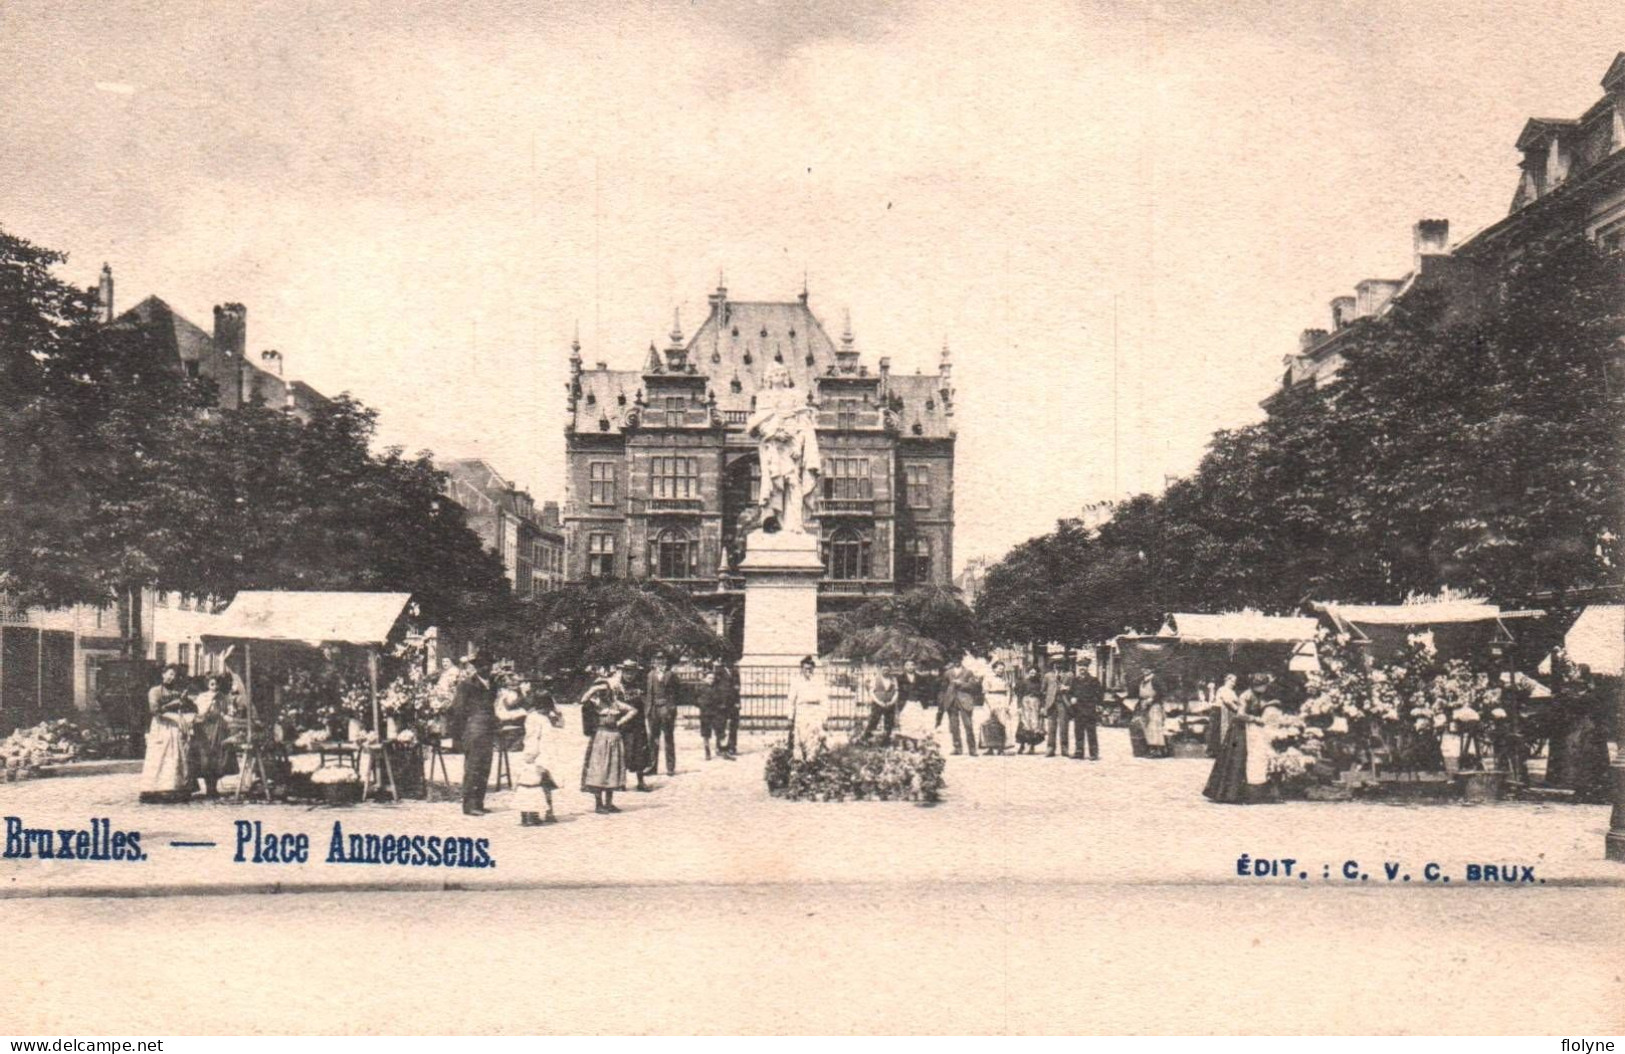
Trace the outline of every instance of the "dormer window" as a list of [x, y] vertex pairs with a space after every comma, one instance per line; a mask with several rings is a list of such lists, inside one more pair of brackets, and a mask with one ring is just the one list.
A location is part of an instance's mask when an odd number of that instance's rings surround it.
[[815, 366], [815, 357], [810, 353], [805, 356], [805, 364], [810, 367]]
[[617, 397], [617, 403], [621, 406], [626, 406], [627, 400], [624, 392], [620, 392]]
[[595, 393], [588, 392], [585, 401], [588, 406], [592, 406], [596, 405], [596, 397]]
[[793, 327], [788, 330], [788, 336], [792, 339], [794, 339], [796, 335], [796, 331]]
[[743, 363], [748, 366], [753, 363], [753, 358], [748, 350], [743, 355]]
[[763, 326], [760, 331], [760, 337], [764, 339], [768, 338], [768, 332], [767, 327]]
[[742, 384], [739, 378], [736, 375], [730, 382], [730, 391], [734, 394], [739, 394], [742, 390]]
[[734, 325], [731, 330], [731, 334], [733, 338], [739, 338], [739, 329], [737, 325]]

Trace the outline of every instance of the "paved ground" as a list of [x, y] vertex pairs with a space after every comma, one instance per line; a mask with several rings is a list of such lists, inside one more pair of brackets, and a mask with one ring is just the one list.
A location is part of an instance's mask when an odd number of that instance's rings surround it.
[[[118, 890], [292, 889], [386, 884], [401, 887], [705, 883], [1185, 883], [1342, 885], [1344, 864], [1354, 860], [1366, 886], [1387, 885], [1383, 862], [1398, 863], [1395, 884], [1425, 887], [1424, 866], [1432, 861], [1460, 889], [1471, 863], [1530, 866], [1546, 885], [1604, 883], [1625, 887], [1625, 867], [1602, 860], [1607, 807], [1541, 804], [1399, 806], [1361, 803], [1300, 803], [1250, 807], [1216, 806], [1199, 797], [1207, 761], [1132, 759], [1122, 730], [1104, 730], [1101, 763], [1031, 757], [949, 758], [946, 800], [934, 807], [892, 803], [786, 803], [768, 797], [762, 782], [762, 740], [736, 762], [702, 761], [696, 740], [682, 741], [680, 773], [654, 780], [654, 793], [620, 795], [625, 813], [611, 818], [592, 814], [590, 797], [569, 788], [558, 793], [560, 825], [521, 830], [509, 793], [493, 794], [491, 816], [467, 819], [453, 802], [372, 804], [343, 809], [220, 802], [173, 806], [136, 805], [136, 776], [40, 780], [0, 786], [0, 811], [34, 827], [84, 827], [92, 817], [108, 817], [116, 829], [140, 829], [151, 858], [140, 864], [0, 859], [0, 896], [59, 894], [87, 888]], [[268, 831], [309, 833], [319, 859], [338, 821], [347, 833], [463, 835], [488, 838], [497, 866], [487, 870], [362, 865], [233, 863], [234, 819], [260, 820]], [[1293, 859], [1302, 878], [1239, 878], [1236, 861], [1243, 852], [1252, 858]], [[170, 847], [172, 841], [215, 841], [215, 849]]]
[[1621, 956], [1625, 927], [1617, 888], [1549, 888], [1534, 896], [1467, 888], [1442, 896], [1373, 889], [1260, 890], [1221, 886], [759, 885], [639, 889], [612, 887], [486, 893], [370, 894], [0, 902], [7, 949], [0, 957], [0, 1032], [43, 1035], [308, 1032], [744, 1032], [1419, 1033], [1608, 1035], [1625, 1029]]
[[[698, 1032], [1451, 1032], [1605, 1034], [1625, 1028], [1619, 992], [1625, 984], [1625, 867], [1601, 860], [1606, 808], [1568, 805], [1390, 806], [1358, 803], [1217, 807], [1199, 797], [1207, 762], [1132, 760], [1122, 731], [1106, 730], [1101, 763], [1026, 757], [950, 758], [942, 805], [780, 803], [764, 792], [761, 740], [739, 762], [702, 762], [695, 739], [682, 741], [682, 770], [648, 795], [624, 794], [622, 816], [593, 816], [587, 795], [560, 792], [560, 825], [520, 830], [509, 793], [492, 795], [493, 815], [469, 820], [450, 801], [333, 809], [256, 805], [138, 806], [132, 775], [58, 779], [0, 786], [0, 811], [38, 827], [82, 827], [94, 816], [142, 833], [152, 858], [140, 864], [0, 859], [0, 991], [22, 994], [0, 1012], [0, 1031], [32, 1033], [693, 1031]], [[320, 857], [335, 820], [351, 832], [488, 836], [494, 870], [232, 863], [233, 820], [310, 833]], [[1532, 866], [1545, 885], [1468, 884], [1472, 863]], [[1238, 877], [1238, 855], [1293, 859], [1302, 877]], [[277, 891], [301, 895], [35, 899], [89, 891], [191, 893]], [[184, 840], [217, 840], [218, 849], [170, 848]], [[1453, 881], [1426, 882], [1429, 861]]]

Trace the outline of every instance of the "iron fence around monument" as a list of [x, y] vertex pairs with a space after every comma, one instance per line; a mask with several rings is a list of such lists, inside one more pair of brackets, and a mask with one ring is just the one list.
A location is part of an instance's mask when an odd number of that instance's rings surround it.
[[[740, 684], [740, 732], [778, 732], [788, 728], [790, 721], [789, 697], [793, 684], [800, 676], [799, 665], [753, 665], [737, 667]], [[831, 730], [850, 730], [866, 721], [870, 707], [868, 689], [878, 671], [866, 666], [827, 661], [821, 664], [817, 675], [826, 679], [829, 714], [824, 725]], [[677, 671], [687, 689], [680, 713], [684, 727], [698, 728], [699, 708], [693, 703], [704, 679], [704, 671], [697, 667], [679, 666]]]

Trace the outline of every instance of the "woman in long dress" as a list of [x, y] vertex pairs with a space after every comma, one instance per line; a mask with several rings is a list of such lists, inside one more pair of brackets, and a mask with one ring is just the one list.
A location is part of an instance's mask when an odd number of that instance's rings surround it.
[[1261, 695], [1268, 687], [1269, 680], [1266, 674], [1253, 674], [1249, 689], [1237, 697], [1237, 706], [1219, 753], [1203, 791], [1204, 796], [1217, 803], [1246, 804], [1249, 800], [1249, 776], [1251, 739], [1247, 730], [1256, 723], [1262, 711]]
[[649, 704], [643, 668], [629, 660], [622, 663], [616, 675], [623, 700], [636, 711], [636, 720], [621, 729], [627, 770], [634, 776], [635, 784], [633, 789], [639, 792], [648, 792], [652, 789], [645, 783], [645, 775], [653, 771], [656, 759], [648, 728]]
[[164, 669], [161, 682], [149, 691], [148, 706], [151, 719], [146, 739], [146, 750], [138, 799], [143, 802], [166, 802], [185, 801], [190, 797], [193, 782], [189, 774], [189, 739], [194, 705], [179, 681], [179, 668], [171, 664]]
[[1140, 687], [1139, 704], [1143, 732], [1149, 755], [1153, 757], [1165, 757], [1167, 749], [1165, 708], [1161, 697], [1155, 674], [1148, 669], [1143, 675]]
[[231, 752], [227, 742], [230, 731], [229, 723], [230, 697], [225, 688], [227, 682], [223, 675], [213, 674], [208, 677], [206, 690], [194, 698], [197, 713], [191, 728], [189, 757], [191, 764], [191, 779], [202, 781], [206, 796], [212, 799], [218, 797], [218, 780], [231, 772]]
[[1014, 691], [1017, 698], [1017, 727], [1015, 735], [1019, 753], [1036, 753], [1036, 747], [1046, 741], [1046, 732], [1042, 709], [1042, 682], [1036, 671], [1021, 671], [1015, 679]]
[[803, 758], [808, 757], [822, 749], [825, 737], [824, 724], [829, 714], [827, 685], [823, 677], [819, 676], [815, 660], [810, 655], [801, 660], [799, 675], [792, 684], [788, 699], [792, 729], [789, 744], [791, 749], [800, 753]]
[[622, 681], [623, 673], [618, 671], [608, 677], [594, 682], [581, 699], [583, 710], [591, 708], [595, 728], [584, 759], [581, 785], [584, 792], [592, 793], [595, 798], [595, 813], [617, 813], [621, 810], [613, 804], [614, 791], [625, 789], [628, 764], [623, 736], [632, 728], [641, 724], [641, 712], [627, 701]]
[[1237, 675], [1233, 672], [1226, 672], [1222, 683], [1212, 695], [1212, 706], [1209, 712], [1208, 740], [1210, 757], [1217, 758], [1221, 751], [1226, 737], [1240, 707], [1240, 697], [1237, 687]]

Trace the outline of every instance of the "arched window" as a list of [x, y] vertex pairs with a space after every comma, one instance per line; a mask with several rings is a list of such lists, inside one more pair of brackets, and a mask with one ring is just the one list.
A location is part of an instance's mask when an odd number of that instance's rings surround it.
[[696, 546], [686, 531], [679, 528], [667, 528], [659, 533], [656, 540], [656, 577], [664, 579], [681, 579], [695, 577]]
[[850, 528], [839, 528], [830, 537], [828, 570], [831, 578], [839, 580], [856, 580], [869, 578], [869, 543], [856, 531]]

